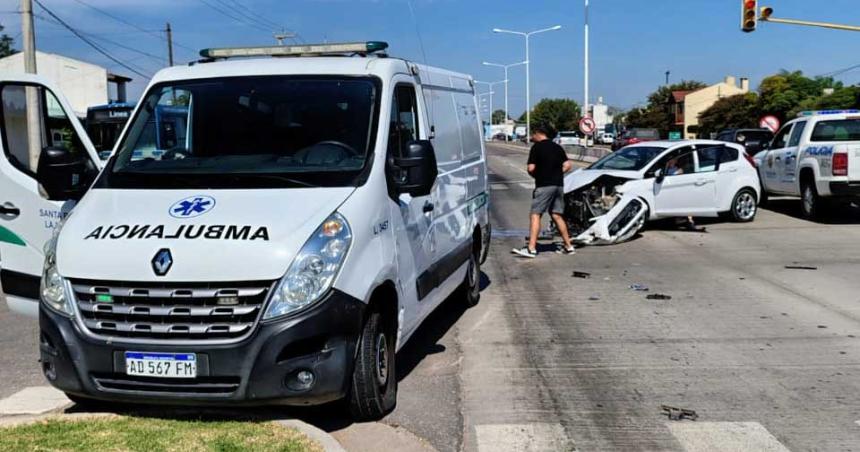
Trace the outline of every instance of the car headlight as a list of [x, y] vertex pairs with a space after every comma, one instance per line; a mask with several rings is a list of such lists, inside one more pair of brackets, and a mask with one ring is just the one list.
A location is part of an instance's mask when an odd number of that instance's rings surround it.
[[69, 316], [74, 315], [70, 305], [70, 297], [66, 290], [65, 280], [62, 278], [57, 269], [56, 258], [56, 251], [58, 235], [62, 225], [62, 221], [55, 229], [53, 236], [46, 244], [44, 249], [45, 255], [45, 261], [40, 286], [40, 298], [46, 305], [56, 311]]
[[351, 230], [345, 218], [338, 213], [334, 213], [322, 223], [304, 245], [294, 259], [285, 275], [278, 284], [270, 299], [263, 319], [270, 319], [294, 313], [309, 306], [321, 298], [331, 287], [344, 261], [352, 241]]

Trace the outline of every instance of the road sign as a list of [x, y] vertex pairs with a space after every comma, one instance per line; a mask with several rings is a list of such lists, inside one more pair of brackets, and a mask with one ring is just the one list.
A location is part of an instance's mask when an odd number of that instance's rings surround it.
[[582, 133], [589, 135], [594, 132], [596, 128], [596, 124], [594, 120], [590, 117], [584, 117], [579, 121], [579, 126]]
[[668, 137], [670, 141], [674, 141], [681, 140], [681, 132], [677, 131], [670, 131], [668, 135]]
[[759, 123], [761, 128], [765, 128], [771, 130], [774, 134], [778, 131], [781, 125], [779, 119], [771, 115], [762, 117]]

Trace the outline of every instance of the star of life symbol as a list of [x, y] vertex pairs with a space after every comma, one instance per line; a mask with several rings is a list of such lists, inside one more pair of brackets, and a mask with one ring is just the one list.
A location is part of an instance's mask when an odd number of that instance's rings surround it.
[[171, 206], [169, 214], [176, 218], [193, 218], [204, 214], [211, 210], [216, 205], [214, 198], [203, 195], [198, 195], [181, 200]]

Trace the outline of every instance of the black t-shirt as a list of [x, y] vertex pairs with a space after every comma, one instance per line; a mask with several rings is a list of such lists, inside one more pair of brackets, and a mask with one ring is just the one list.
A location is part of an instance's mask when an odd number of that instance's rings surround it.
[[563, 165], [568, 159], [565, 151], [561, 146], [549, 140], [544, 140], [533, 145], [529, 153], [528, 164], [534, 164], [536, 167], [533, 175], [536, 187], [555, 186], [563, 186]]

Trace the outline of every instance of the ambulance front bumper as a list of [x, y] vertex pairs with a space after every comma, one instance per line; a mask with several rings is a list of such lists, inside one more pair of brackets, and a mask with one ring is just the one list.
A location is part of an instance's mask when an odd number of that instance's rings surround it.
[[[124, 343], [119, 339], [108, 341], [92, 337], [71, 319], [40, 305], [40, 352], [43, 373], [53, 386], [67, 393], [86, 398], [130, 403], [191, 405], [316, 405], [340, 399], [346, 395], [352, 373], [357, 340], [363, 324], [365, 303], [333, 289], [322, 302], [308, 311], [281, 321], [260, 323], [249, 337], [237, 343], [217, 345], [172, 345]], [[126, 372], [125, 352], [195, 354], [197, 365], [196, 378], [161, 378], [129, 376]], [[299, 380], [299, 372], [312, 372], [312, 384], [307, 385], [307, 374]]]

